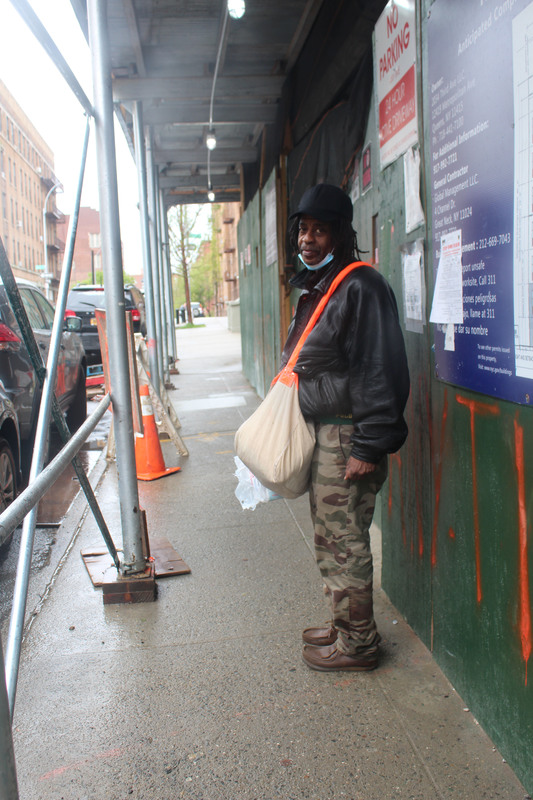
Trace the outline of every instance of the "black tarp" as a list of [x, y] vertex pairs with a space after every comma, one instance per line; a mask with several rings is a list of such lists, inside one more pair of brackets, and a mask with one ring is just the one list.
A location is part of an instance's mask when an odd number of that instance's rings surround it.
[[322, 114], [313, 127], [292, 150], [288, 159], [289, 187], [289, 210], [293, 210], [304, 191], [310, 186], [320, 182], [332, 183], [346, 188], [351, 181], [358, 156], [362, 149], [370, 105], [372, 88], [372, 54], [370, 46], [355, 73], [348, 82], [343, 93], [335, 99], [335, 103]]
[[297, 62], [286, 82], [275, 125], [268, 127], [264, 133], [262, 164], [243, 165], [245, 207], [279, 162], [280, 153], [287, 156], [288, 169], [289, 211], [294, 208], [305, 189], [318, 182], [326, 181], [348, 188], [362, 146], [370, 107], [373, 77], [372, 36], [375, 23], [386, 4], [386, 0], [327, 0], [323, 5]]

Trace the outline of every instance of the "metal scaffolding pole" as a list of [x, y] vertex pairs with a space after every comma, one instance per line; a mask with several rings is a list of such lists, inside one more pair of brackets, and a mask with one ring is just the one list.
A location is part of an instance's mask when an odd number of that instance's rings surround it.
[[[163, 348], [162, 344], [163, 335], [162, 326], [159, 257], [158, 228], [157, 220], [158, 216], [157, 208], [156, 191], [155, 170], [153, 161], [152, 132], [148, 130], [146, 137], [148, 196], [149, 219], [150, 225], [150, 241], [151, 249], [155, 315], [156, 329], [156, 341], [159, 369], [160, 383], [164, 383]], [[156, 389], [160, 394], [160, 386], [156, 385]]]
[[168, 219], [163, 197], [163, 193], [159, 191], [160, 202], [161, 224], [162, 236], [163, 268], [165, 272], [166, 304], [167, 315], [166, 315], [169, 333], [169, 358], [171, 357], [172, 363], [176, 363], [177, 355], [175, 329], [174, 296], [173, 298], [172, 276], [170, 258]]
[[151, 255], [146, 166], [146, 158], [142, 102], [135, 102], [133, 115], [135, 150], [139, 192], [139, 205], [141, 221], [141, 234], [143, 258], [144, 287], [146, 306], [147, 346], [152, 385], [159, 391], [160, 380], [158, 359], [154, 290], [153, 285], [154, 281]]
[[0, 751], [2, 755], [0, 759], [0, 797], [3, 800], [18, 800], [19, 795], [18, 791], [13, 743], [12, 736], [11, 718], [6, 686], [4, 679], [4, 663], [1, 638], [0, 636]]
[[170, 379], [169, 372], [169, 354], [168, 339], [167, 306], [166, 279], [164, 266], [163, 241], [163, 236], [160, 211], [160, 200], [159, 177], [158, 172], [154, 170], [155, 197], [154, 195], [154, 210], [157, 227], [157, 247], [159, 268], [158, 273], [161, 304], [162, 347], [163, 363], [163, 379], [165, 387], [169, 383]]
[[123, 561], [121, 570], [123, 574], [143, 572], [146, 567], [143, 551], [143, 540], [135, 462], [132, 405], [130, 387], [123, 278], [113, 117], [113, 108], [106, 12], [107, 0], [88, 0], [89, 39], [91, 52], [94, 94], [95, 126], [99, 183], [102, 251], [106, 299], [110, 376], [110, 392], [112, 401], [123, 543]]

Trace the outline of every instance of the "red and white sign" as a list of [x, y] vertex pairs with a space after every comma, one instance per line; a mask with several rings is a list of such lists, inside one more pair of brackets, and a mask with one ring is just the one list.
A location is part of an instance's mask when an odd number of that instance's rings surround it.
[[382, 169], [394, 161], [410, 147], [418, 142], [417, 96], [416, 87], [416, 55], [415, 10], [414, 0], [389, 0], [375, 27], [375, 64], [379, 127], [380, 164]]

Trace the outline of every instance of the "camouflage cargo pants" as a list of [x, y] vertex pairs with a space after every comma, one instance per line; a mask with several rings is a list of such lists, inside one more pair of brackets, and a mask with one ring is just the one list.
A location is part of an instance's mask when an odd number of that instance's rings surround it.
[[344, 480], [345, 465], [351, 451], [350, 436], [353, 429], [351, 425], [316, 424], [317, 443], [313, 458], [310, 497], [311, 512], [315, 533], [315, 550], [317, 563], [324, 581], [326, 593], [331, 603], [334, 624], [338, 631], [337, 648], [350, 656], [363, 652], [369, 655], [376, 653], [380, 639], [373, 616], [373, 567], [369, 530], [374, 512], [376, 496], [387, 476], [387, 458], [383, 459], [373, 473], [361, 480], [350, 482]]

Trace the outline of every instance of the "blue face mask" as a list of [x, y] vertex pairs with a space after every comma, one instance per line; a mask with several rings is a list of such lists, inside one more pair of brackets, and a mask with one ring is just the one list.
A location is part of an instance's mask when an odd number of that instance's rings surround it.
[[317, 270], [326, 265], [330, 263], [334, 258], [333, 252], [331, 252], [321, 261], [315, 265], [308, 265], [299, 253], [298, 256], [302, 263], [310, 270]]

